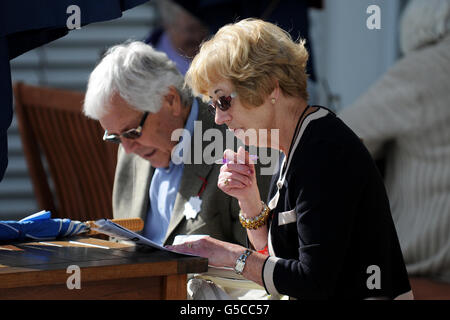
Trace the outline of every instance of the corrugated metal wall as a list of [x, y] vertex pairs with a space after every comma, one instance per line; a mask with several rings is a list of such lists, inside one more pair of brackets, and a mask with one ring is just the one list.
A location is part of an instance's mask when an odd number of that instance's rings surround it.
[[[141, 40], [149, 33], [156, 24], [157, 18], [153, 5], [149, 2], [125, 12], [121, 18], [111, 21], [93, 24], [84, 27], [79, 30], [73, 30], [65, 37], [44, 46], [31, 51], [11, 61], [12, 77], [13, 82], [20, 81], [30, 84], [84, 91], [86, 87], [88, 77], [106, 48], [129, 39]], [[4, 179], [0, 184], [0, 220], [19, 219], [29, 214], [36, 212], [38, 208], [35, 201], [31, 182], [28, 176], [28, 169], [23, 154], [21, 142], [15, 117], [8, 132], [9, 154], [9, 165]]]

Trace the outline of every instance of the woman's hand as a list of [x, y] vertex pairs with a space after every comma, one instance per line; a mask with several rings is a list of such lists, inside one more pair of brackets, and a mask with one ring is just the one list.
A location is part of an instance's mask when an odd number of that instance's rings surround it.
[[237, 153], [229, 149], [225, 150], [224, 154], [225, 164], [221, 167], [218, 179], [218, 187], [225, 193], [238, 199], [242, 211], [249, 217], [258, 215], [262, 208], [260, 195], [256, 179], [255, 167], [250, 159], [250, 155], [244, 148], [240, 147]]
[[181, 253], [186, 253], [208, 258], [208, 264], [213, 266], [222, 267], [234, 267], [236, 261], [241, 254], [245, 251], [244, 247], [234, 244], [222, 241], [207, 236], [198, 240], [184, 243], [179, 245], [169, 246], [165, 246], [170, 250]]

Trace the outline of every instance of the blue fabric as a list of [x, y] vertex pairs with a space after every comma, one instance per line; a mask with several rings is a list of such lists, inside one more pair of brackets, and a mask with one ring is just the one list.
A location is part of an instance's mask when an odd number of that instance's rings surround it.
[[21, 241], [28, 239], [43, 240], [48, 240], [60, 237], [66, 237], [76, 235], [85, 232], [89, 230], [88, 226], [81, 222], [68, 219], [51, 219], [51, 213], [47, 211], [42, 211], [19, 221], [0, 221], [0, 241], [16, 240]]
[[14, 58], [28, 51], [64, 36], [68, 33], [66, 23], [71, 14], [66, 12], [69, 5], [77, 5], [80, 9], [81, 26], [95, 22], [114, 19], [122, 16], [122, 12], [148, 1], [147, 0], [29, 0], [0, 1], [0, 129], [0, 182], [2, 179], [7, 166], [7, 131], [12, 121], [12, 97], [10, 67], [9, 61]]
[[[149, 189], [150, 204], [144, 228], [143, 235], [154, 242], [162, 245], [164, 241], [167, 231], [176, 198], [184, 167], [183, 163], [176, 165], [171, 160], [168, 168], [159, 168], [155, 169]], [[185, 125], [185, 129], [189, 132], [191, 137], [194, 130], [194, 122], [198, 116], [198, 102], [194, 99], [190, 113]], [[182, 139], [188, 138], [183, 136]]]
[[175, 62], [178, 69], [183, 75], [185, 75], [190, 65], [190, 60], [187, 58], [181, 55], [174, 49], [172, 44], [166, 32], [163, 32], [158, 43], [155, 48], [156, 49], [158, 50], [166, 53], [169, 59]]

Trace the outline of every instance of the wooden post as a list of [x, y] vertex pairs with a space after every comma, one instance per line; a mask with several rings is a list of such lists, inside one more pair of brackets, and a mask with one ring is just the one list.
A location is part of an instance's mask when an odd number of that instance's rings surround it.
[[186, 300], [187, 296], [187, 286], [186, 288], [187, 280], [187, 274], [177, 274], [175, 275], [169, 275], [164, 278], [163, 291], [163, 299], [168, 300]]

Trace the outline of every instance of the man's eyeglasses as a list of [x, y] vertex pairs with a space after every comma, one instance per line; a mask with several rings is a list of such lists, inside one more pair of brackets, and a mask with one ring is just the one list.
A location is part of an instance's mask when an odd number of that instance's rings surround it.
[[211, 100], [211, 101], [208, 106], [209, 111], [210, 111], [214, 116], [216, 112], [216, 108], [218, 108], [222, 111], [226, 111], [227, 110], [231, 107], [231, 100], [237, 96], [236, 92], [234, 92], [229, 95], [231, 96], [222, 96], [217, 99], [219, 100]]
[[121, 137], [128, 139], [135, 139], [139, 138], [142, 134], [142, 129], [149, 112], [145, 112], [142, 118], [138, 127], [126, 131], [118, 135], [119, 134], [108, 134], [108, 132], [106, 129], [103, 138], [104, 141], [121, 144]]

